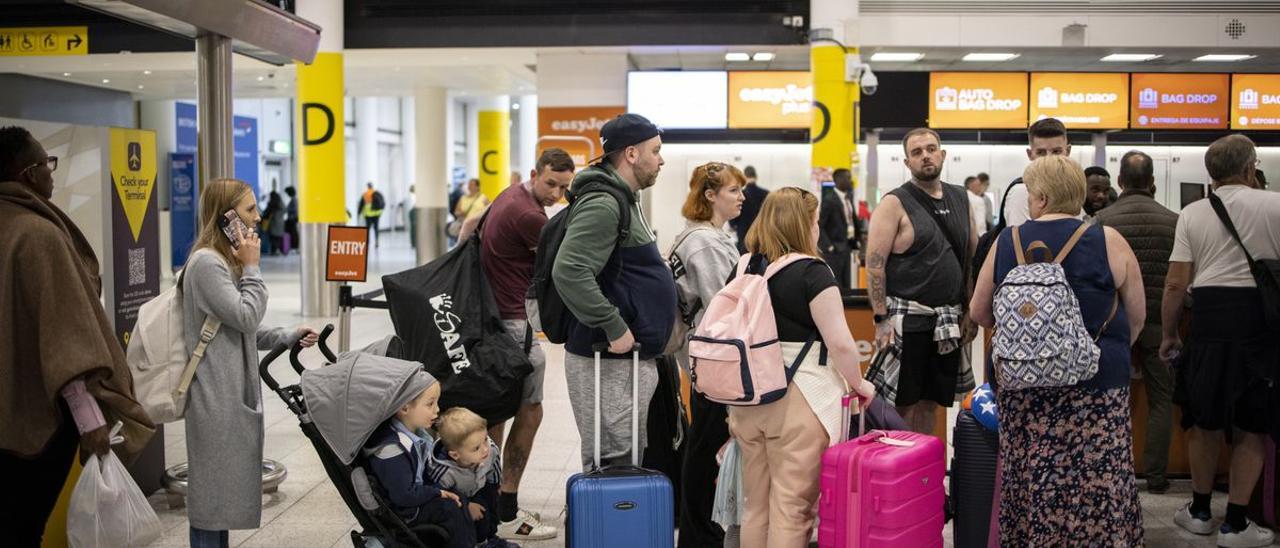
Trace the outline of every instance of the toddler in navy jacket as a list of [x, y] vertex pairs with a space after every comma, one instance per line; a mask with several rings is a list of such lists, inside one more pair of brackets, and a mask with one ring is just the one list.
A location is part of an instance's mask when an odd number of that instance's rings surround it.
[[442, 414], [437, 423], [438, 442], [428, 456], [427, 465], [429, 478], [442, 488], [451, 490], [463, 497], [470, 516], [475, 522], [477, 540], [490, 547], [505, 548], [517, 545], [496, 538], [499, 521], [497, 507], [501, 477], [501, 466], [498, 446], [488, 437], [486, 420], [466, 408], [454, 407]]

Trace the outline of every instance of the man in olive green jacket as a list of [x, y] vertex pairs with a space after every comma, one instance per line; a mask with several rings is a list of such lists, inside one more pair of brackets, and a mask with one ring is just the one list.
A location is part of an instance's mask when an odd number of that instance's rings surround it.
[[[581, 453], [584, 468], [590, 468], [593, 460], [594, 358], [593, 345], [608, 343], [608, 351], [601, 356], [601, 464], [629, 463], [631, 455], [632, 350], [637, 344], [641, 362], [637, 382], [639, 394], [639, 424], [646, 425], [648, 405], [659, 381], [655, 359], [663, 350], [675, 321], [676, 291], [673, 277], [656, 244], [656, 237], [647, 223], [638, 200], [638, 192], [653, 185], [662, 164], [660, 130], [646, 119], [636, 114], [625, 114], [606, 124], [600, 132], [605, 153], [602, 160], [577, 174], [570, 191], [576, 196], [563, 240], [551, 273], [556, 287], [573, 318], [566, 343], [565, 367], [570, 399], [582, 442]], [[644, 428], [640, 429], [639, 449], [644, 449]], [[629, 216], [630, 225], [620, 228], [620, 222]]]

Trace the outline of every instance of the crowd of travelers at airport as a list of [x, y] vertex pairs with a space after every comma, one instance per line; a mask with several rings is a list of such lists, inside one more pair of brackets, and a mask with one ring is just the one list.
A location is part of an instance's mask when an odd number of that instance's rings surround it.
[[[940, 408], [957, 406], [980, 385], [994, 389], [999, 415], [998, 544], [1002, 546], [1137, 546], [1145, 541], [1139, 486], [1157, 494], [1169, 491], [1168, 458], [1174, 428], [1186, 430], [1192, 495], [1171, 519], [1193, 535], [1216, 535], [1219, 546], [1267, 546], [1274, 534], [1249, 515], [1249, 504], [1279, 429], [1280, 326], [1274, 261], [1280, 258], [1280, 193], [1266, 191], [1254, 143], [1242, 134], [1220, 137], [1203, 155], [1212, 195], [1172, 211], [1157, 201], [1153, 158], [1137, 150], [1122, 155], [1118, 174], [1074, 162], [1066, 129], [1057, 119], [1037, 120], [1027, 131], [1027, 166], [995, 199], [985, 172], [953, 185], [942, 180], [947, 144], [930, 128], [911, 129], [901, 141], [910, 179], [868, 206], [856, 198], [850, 170], [824, 171], [812, 184], [765, 188], [753, 167], [712, 161], [694, 168], [680, 212], [687, 223], [663, 250], [639, 199], [664, 167], [661, 129], [640, 115], [624, 114], [601, 128], [603, 155], [581, 171], [563, 149], [542, 150], [529, 176], [487, 199], [473, 180], [451, 205], [450, 238], [479, 238], [480, 258], [506, 333], [521, 345], [534, 371], [524, 378], [519, 407], [509, 424], [492, 424], [463, 406], [442, 410], [442, 380], [418, 371], [403, 404], [390, 410], [358, 456], [399, 518], [446, 528], [450, 547], [503, 547], [565, 535], [551, 518], [524, 508], [518, 494], [542, 419], [547, 357], [526, 305], [550, 208], [570, 197], [558, 250], [547, 260], [551, 279], [569, 315], [562, 363], [584, 471], [629, 464], [656, 441], [631, 429], [633, 412], [646, 426], [667, 370], [692, 381], [683, 444], [674, 471], [679, 546], [806, 547], [814, 533], [825, 451], [849, 438], [842, 398], [850, 394], [860, 409], [885, 400], [911, 431], [930, 435], [946, 427]], [[56, 159], [23, 127], [0, 127], [0, 423], [0, 475], [6, 478], [0, 526], [14, 546], [37, 546], [74, 460], [115, 451], [124, 457], [138, 453], [156, 424], [136, 399], [129, 366], [100, 301], [102, 260], [54, 198]], [[260, 527], [264, 426], [258, 352], [283, 344], [314, 345], [316, 330], [263, 325], [269, 297], [260, 266], [263, 243], [287, 253], [286, 236], [297, 246], [296, 205], [274, 194], [263, 212], [251, 186], [234, 179], [206, 181], [200, 193], [199, 233], [178, 279], [186, 352], [199, 358], [185, 408], [190, 544], [194, 547], [229, 546], [228, 531]], [[764, 277], [788, 384], [772, 400], [730, 404], [699, 391], [699, 354], [690, 348], [710, 320], [724, 318], [725, 288], [750, 275]], [[1008, 311], [1005, 292], [1035, 274], [1064, 280], [1078, 321], [1051, 336], [1083, 339], [1082, 362], [1069, 381], [1052, 384], [1002, 365], [1043, 342], [988, 335], [1037, 312], [1035, 303]], [[846, 303], [862, 275], [873, 320], [877, 371], [863, 378], [868, 361], [846, 320]], [[1142, 459], [1134, 463], [1130, 385], [1144, 378], [1148, 410]], [[1226, 515], [1211, 512], [1220, 447], [1230, 443]], [[371, 183], [356, 205], [375, 234], [384, 203]], [[124, 442], [111, 447], [108, 432], [122, 422]], [[228, 233], [225, 211], [237, 213]]]

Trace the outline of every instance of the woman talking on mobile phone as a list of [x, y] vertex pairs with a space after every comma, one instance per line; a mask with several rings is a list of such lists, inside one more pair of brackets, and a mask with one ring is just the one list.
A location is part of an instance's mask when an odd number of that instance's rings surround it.
[[216, 179], [205, 184], [200, 197], [200, 232], [178, 282], [182, 288], [187, 352], [193, 352], [208, 318], [221, 323], [196, 369], [185, 416], [189, 480], [187, 497], [191, 547], [228, 547], [228, 530], [259, 528], [261, 515], [261, 466], [264, 430], [257, 351], [271, 348], [277, 344], [300, 341], [303, 346], [313, 346], [318, 336], [312, 329], [263, 328], [260, 324], [266, 312], [268, 293], [259, 269], [260, 242], [255, 229], [261, 219], [251, 186], [236, 179]]

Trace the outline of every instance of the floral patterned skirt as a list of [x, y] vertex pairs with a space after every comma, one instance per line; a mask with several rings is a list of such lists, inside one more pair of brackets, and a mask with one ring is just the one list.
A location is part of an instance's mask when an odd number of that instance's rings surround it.
[[1128, 387], [1102, 391], [1068, 388], [1005, 390], [999, 392], [1002, 475], [1000, 521], [1000, 545], [1005, 547], [1046, 546], [1141, 546], [1143, 542], [1142, 514], [1134, 475]]

